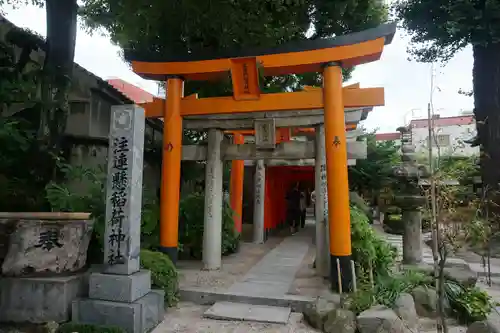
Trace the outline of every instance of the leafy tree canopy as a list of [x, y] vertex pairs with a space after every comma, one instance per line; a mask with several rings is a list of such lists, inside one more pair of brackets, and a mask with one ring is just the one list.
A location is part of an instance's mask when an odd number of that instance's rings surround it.
[[448, 61], [455, 53], [469, 44], [484, 46], [500, 42], [500, 1], [494, 0], [399, 0], [395, 5], [395, 13], [402, 21], [404, 27], [409, 31], [412, 36], [413, 47], [410, 52], [420, 61], [432, 62], [438, 60]]
[[367, 191], [373, 193], [378, 193], [381, 189], [389, 184], [393, 178], [392, 175], [392, 168], [400, 162], [399, 148], [394, 141], [389, 141], [377, 142], [375, 136], [375, 132], [366, 132], [361, 138], [365, 139], [367, 143], [367, 159], [356, 160], [356, 165], [349, 168], [349, 180], [351, 189], [362, 193]]

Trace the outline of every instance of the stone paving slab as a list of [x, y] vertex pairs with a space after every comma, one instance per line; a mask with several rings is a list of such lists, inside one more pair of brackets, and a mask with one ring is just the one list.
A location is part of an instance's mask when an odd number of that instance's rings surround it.
[[226, 292], [238, 295], [246, 294], [251, 295], [274, 296], [282, 296], [286, 294], [294, 280], [295, 276], [301, 265], [303, 259], [307, 253], [309, 248], [309, 239], [295, 235], [284, 240], [275, 248], [266, 255], [254, 266], [249, 271], [241, 280], [235, 283]]
[[291, 310], [290, 308], [246, 304], [227, 302], [217, 302], [204, 313], [204, 317], [213, 319], [226, 320], [249, 321], [277, 324], [287, 324], [290, 316]]
[[[485, 271], [485, 267], [480, 263], [469, 263], [470, 268], [480, 276], [486, 276], [487, 274], [487, 268]], [[492, 277], [500, 277], [500, 266], [494, 265], [490, 265], [490, 272]]]
[[288, 290], [290, 285], [288, 282], [284, 283], [269, 285], [264, 283], [246, 282], [239, 282], [234, 284], [228, 292], [231, 294], [240, 295], [270, 296], [281, 296], [285, 294]]
[[250, 321], [226, 321], [204, 318], [203, 313], [209, 308], [206, 306], [198, 305], [186, 302], [178, 304], [177, 308], [172, 308], [166, 313], [165, 320], [151, 333], [178, 333], [182, 332], [189, 333], [317, 333], [320, 332], [308, 326], [303, 319], [302, 313], [298, 312], [291, 312], [287, 325], [254, 322]]

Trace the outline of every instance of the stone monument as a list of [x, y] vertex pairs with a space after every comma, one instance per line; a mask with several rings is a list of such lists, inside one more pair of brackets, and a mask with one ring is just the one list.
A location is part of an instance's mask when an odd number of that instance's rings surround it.
[[33, 212], [35, 213], [0, 213], [0, 264], [1, 268], [0, 287], [0, 322], [19, 322], [42, 323], [51, 321], [58, 322], [65, 322], [70, 319], [71, 303], [76, 299], [86, 294], [85, 274], [81, 271], [85, 267], [88, 247], [92, 235], [93, 221], [88, 213]]
[[131, 105], [113, 106], [109, 138], [107, 190], [104, 263], [102, 272], [92, 273], [89, 279], [89, 298], [75, 301], [72, 308], [72, 318], [74, 322], [119, 327], [130, 333], [140, 333], [148, 331], [155, 327], [164, 316], [164, 292], [159, 290], [151, 290], [151, 275], [149, 271], [140, 269], [140, 239], [142, 188], [143, 157], [145, 116], [143, 108]]
[[418, 165], [416, 161], [415, 147], [412, 143], [411, 136], [411, 129], [407, 127], [401, 127], [397, 129], [401, 134], [401, 149], [402, 153], [401, 155], [402, 163], [393, 169], [397, 182], [397, 186], [394, 199], [396, 205], [402, 209], [402, 223], [404, 224], [403, 243], [403, 264], [418, 264], [422, 262], [422, 241], [422, 216], [421, 209], [425, 204], [426, 199], [422, 194], [418, 184], [419, 178], [428, 176], [426, 170], [422, 165]]

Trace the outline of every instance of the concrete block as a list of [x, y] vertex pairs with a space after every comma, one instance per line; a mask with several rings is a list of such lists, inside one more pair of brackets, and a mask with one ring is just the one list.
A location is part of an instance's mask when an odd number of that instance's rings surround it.
[[150, 293], [152, 294], [156, 294], [158, 298], [158, 309], [159, 317], [162, 318], [165, 316], [165, 302], [164, 304], [165, 296], [165, 291], [160, 289], [152, 289]]
[[60, 277], [48, 277], [0, 278], [0, 322], [19, 322], [42, 323], [51, 321], [58, 322], [65, 322], [69, 320], [71, 316], [71, 305], [74, 300], [80, 297], [85, 297], [88, 292], [87, 285], [85, 282], [85, 273]]
[[290, 308], [259, 305], [253, 305], [228, 302], [217, 302], [204, 313], [204, 317], [213, 319], [228, 320], [254, 321], [258, 322], [280, 324], [287, 324], [290, 316], [291, 310]]
[[92, 299], [80, 299], [73, 302], [72, 307], [72, 321], [78, 323], [101, 325], [120, 327], [128, 333], [142, 333], [147, 332], [154, 328], [163, 319], [164, 313], [164, 295], [162, 291], [155, 290], [147, 294], [143, 297], [131, 303], [108, 301]]
[[147, 270], [141, 270], [130, 275], [124, 275], [97, 273], [91, 274], [89, 281], [89, 298], [103, 300], [121, 302], [126, 302], [130, 303], [135, 301], [144, 296], [151, 291], [151, 273]]
[[151, 292], [146, 295], [136, 302], [142, 306], [141, 312], [142, 332], [146, 332], [151, 330], [158, 325], [159, 322], [163, 320], [164, 314], [164, 293], [160, 293], [157, 289], [155, 292]]
[[99, 300], [87, 299], [81, 299], [73, 302], [72, 307], [72, 321], [76, 323], [111, 326], [119, 327], [130, 333], [142, 333], [141, 326], [142, 305], [138, 303], [123, 303]]

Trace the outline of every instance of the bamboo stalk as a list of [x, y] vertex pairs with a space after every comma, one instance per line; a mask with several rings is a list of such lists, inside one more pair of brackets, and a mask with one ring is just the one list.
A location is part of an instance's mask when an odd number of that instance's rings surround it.
[[374, 282], [373, 269], [371, 259], [369, 262], [369, 278], [372, 290], [374, 289]]
[[355, 264], [353, 260], [351, 260], [351, 265], [352, 277], [353, 291], [356, 292], [357, 292], [357, 284], [356, 277]]
[[337, 267], [338, 283], [339, 289], [339, 293], [341, 296], [343, 292], [342, 287], [341, 275], [342, 277], [340, 265], [340, 261], [337, 257], [336, 261]]

